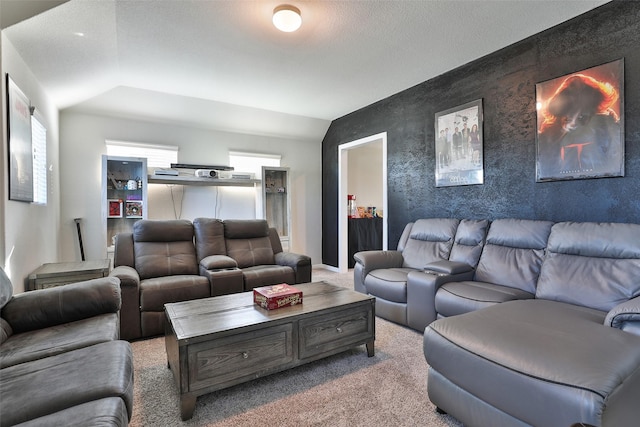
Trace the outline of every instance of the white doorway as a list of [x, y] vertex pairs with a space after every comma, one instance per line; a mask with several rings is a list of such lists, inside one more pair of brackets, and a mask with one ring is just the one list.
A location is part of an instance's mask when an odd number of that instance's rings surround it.
[[388, 250], [388, 244], [387, 217], [388, 212], [387, 199], [387, 134], [384, 132], [347, 143], [338, 146], [339, 175], [338, 182], [339, 187], [338, 220], [338, 268], [339, 272], [343, 273], [348, 271], [348, 221], [347, 202], [349, 175], [349, 153], [356, 154], [358, 149], [367, 147], [381, 150], [381, 156], [382, 160], [380, 165], [371, 166], [381, 168], [380, 179], [370, 183], [373, 188], [378, 187], [381, 193], [382, 205], [377, 208], [382, 210], [383, 223], [382, 250]]

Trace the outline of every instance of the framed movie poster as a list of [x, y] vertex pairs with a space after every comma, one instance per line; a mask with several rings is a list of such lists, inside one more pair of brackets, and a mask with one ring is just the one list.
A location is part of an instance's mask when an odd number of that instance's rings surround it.
[[30, 101], [8, 75], [6, 74], [7, 90], [8, 139], [9, 151], [9, 200], [33, 202], [33, 157], [31, 131], [31, 120]]
[[454, 186], [478, 184], [483, 184], [483, 125], [482, 98], [481, 99], [435, 114], [436, 187]]
[[624, 176], [624, 74], [624, 59], [615, 61], [540, 83], [536, 84], [537, 129], [536, 138], [536, 182]]

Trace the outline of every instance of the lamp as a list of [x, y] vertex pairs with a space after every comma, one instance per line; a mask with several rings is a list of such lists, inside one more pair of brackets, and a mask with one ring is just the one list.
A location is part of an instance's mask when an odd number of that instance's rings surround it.
[[301, 26], [302, 20], [300, 11], [297, 7], [290, 5], [280, 5], [275, 8], [273, 14], [273, 23], [276, 28], [284, 32], [292, 32], [297, 30]]

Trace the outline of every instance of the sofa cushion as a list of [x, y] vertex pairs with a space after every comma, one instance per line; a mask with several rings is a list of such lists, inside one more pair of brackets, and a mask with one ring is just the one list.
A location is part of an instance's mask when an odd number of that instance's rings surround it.
[[565, 222], [555, 224], [552, 230], [536, 293], [537, 298], [559, 301], [586, 306], [608, 312], [615, 306], [632, 298], [640, 295], [640, 225], [632, 224], [592, 223], [581, 223]]
[[147, 279], [140, 282], [140, 311], [164, 311], [164, 304], [203, 298], [210, 296], [210, 286], [207, 277], [196, 275], [174, 275]]
[[479, 260], [484, 244], [489, 224], [489, 220], [474, 220], [462, 219], [458, 225], [450, 255], [448, 260], [465, 263], [475, 268]]
[[126, 405], [128, 417], [131, 418], [133, 401], [133, 358], [129, 342], [123, 341], [111, 341], [45, 358], [12, 366], [2, 370], [2, 387], [0, 387], [0, 400], [2, 404], [2, 425], [11, 425], [51, 414], [85, 403], [95, 401], [99, 399], [113, 397], [122, 399]]
[[233, 239], [226, 239], [227, 255], [232, 258], [237, 262], [238, 268], [244, 268], [259, 265], [264, 265], [275, 264], [275, 258], [269, 237], [265, 237]]
[[453, 245], [457, 227], [460, 221], [458, 219], [440, 218], [431, 218], [429, 219], [419, 219], [412, 226], [409, 237], [402, 253], [404, 259], [403, 263], [403, 267], [418, 269], [424, 268], [425, 264], [442, 259], [448, 259], [451, 249]]
[[508, 301], [534, 298], [533, 294], [514, 288], [482, 282], [466, 281], [460, 282], [450, 282], [441, 286], [436, 293], [435, 300], [435, 307], [439, 316], [446, 317], [458, 315]]
[[76, 427], [99, 426], [103, 427], [112, 426], [126, 426], [130, 423], [126, 406], [122, 398], [117, 397], [100, 399], [75, 406], [19, 424], [15, 427], [38, 427], [55, 426]]
[[487, 235], [486, 242], [479, 261], [475, 277], [476, 281], [491, 283], [515, 288], [534, 294], [549, 234], [553, 223], [549, 221], [542, 221], [515, 219], [499, 219], [492, 222]]
[[191, 241], [176, 241], [174, 242], [143, 242], [135, 244], [135, 260], [136, 268], [141, 279], [145, 279], [165, 276], [187, 274], [198, 274], [198, 265], [196, 260], [195, 249]]
[[195, 244], [197, 257], [199, 261], [209, 256], [216, 255], [226, 255], [226, 250], [224, 234], [224, 225], [221, 220], [212, 218], [195, 218], [193, 222], [195, 238]]
[[173, 275], [188, 274], [198, 274], [198, 266], [193, 239], [193, 226], [191, 222], [186, 220], [141, 220], [134, 223], [133, 232], [135, 259], [135, 268], [138, 272], [141, 279]]
[[614, 407], [622, 399], [635, 399], [628, 395], [628, 387], [636, 387], [640, 378], [640, 337], [602, 325], [605, 314], [597, 310], [552, 301], [533, 300], [507, 302], [466, 314], [435, 321], [426, 329], [423, 350], [430, 367], [462, 389], [529, 425], [570, 425], [577, 421], [600, 425], [605, 408]]
[[117, 340], [119, 333], [119, 318], [117, 313], [110, 313], [96, 316], [81, 320], [47, 328], [30, 331], [12, 335], [9, 339], [0, 346], [0, 368], [5, 368], [13, 365], [43, 358], [104, 342]]
[[242, 272], [244, 280], [244, 290], [246, 291], [251, 290], [256, 287], [266, 286], [275, 284], [286, 283], [291, 285], [295, 284], [295, 272], [291, 267], [278, 265], [259, 265], [257, 266], [249, 267], [242, 269]]
[[407, 278], [409, 273], [416, 270], [409, 268], [391, 268], [389, 269], [380, 269], [371, 271], [367, 276], [364, 283], [367, 293], [386, 300], [399, 303], [407, 303]]
[[226, 239], [246, 239], [258, 237], [269, 237], [269, 230], [268, 221], [261, 219], [257, 219], [253, 220], [224, 220], [224, 231]]

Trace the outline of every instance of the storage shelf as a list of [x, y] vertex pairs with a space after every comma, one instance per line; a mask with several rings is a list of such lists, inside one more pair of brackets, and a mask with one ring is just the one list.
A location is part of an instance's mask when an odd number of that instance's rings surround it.
[[192, 176], [148, 175], [148, 184], [167, 184], [184, 185], [207, 186], [232, 186], [253, 187], [255, 184], [260, 183], [260, 180], [252, 179], [233, 179], [209, 178]]

